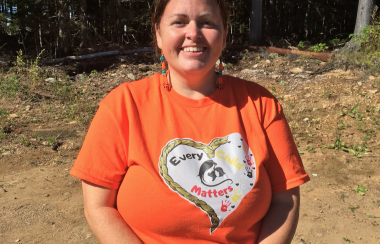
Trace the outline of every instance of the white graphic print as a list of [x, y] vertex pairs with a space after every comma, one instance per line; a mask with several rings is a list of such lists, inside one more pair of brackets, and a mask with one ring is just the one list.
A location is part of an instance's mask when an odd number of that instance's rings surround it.
[[249, 147], [240, 134], [235, 133], [223, 138], [215, 138], [209, 144], [205, 144], [188, 139], [176, 139], [169, 142], [162, 150], [159, 163], [160, 173], [167, 185], [181, 196], [208, 214], [211, 222], [210, 235], [221, 224], [224, 219], [236, 209], [249, 191], [253, 188], [256, 177], [256, 166], [254, 157]]

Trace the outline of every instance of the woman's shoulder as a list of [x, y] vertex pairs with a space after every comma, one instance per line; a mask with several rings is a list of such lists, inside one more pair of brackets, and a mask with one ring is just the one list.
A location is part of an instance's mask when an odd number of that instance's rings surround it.
[[274, 99], [274, 96], [264, 87], [252, 81], [245, 80], [240, 78], [227, 75], [228, 80], [229, 84], [234, 92], [235, 93], [241, 94], [241, 95], [246, 93], [247, 95], [251, 97], [262, 98], [267, 98]]

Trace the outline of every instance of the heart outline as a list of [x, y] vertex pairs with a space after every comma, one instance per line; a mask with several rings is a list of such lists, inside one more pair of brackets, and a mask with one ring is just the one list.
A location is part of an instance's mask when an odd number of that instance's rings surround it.
[[174, 191], [191, 202], [196, 206], [206, 212], [210, 218], [211, 223], [210, 232], [211, 233], [216, 230], [220, 223], [220, 220], [212, 207], [208, 205], [205, 201], [199, 199], [195, 196], [188, 192], [180, 185], [174, 181], [172, 177], [168, 174], [167, 157], [172, 150], [179, 145], [184, 145], [192, 147], [204, 151], [209, 159], [215, 158], [215, 150], [228, 142], [228, 136], [221, 138], [214, 138], [209, 144], [205, 144], [200, 142], [196, 142], [191, 139], [176, 139], [169, 142], [162, 150], [159, 162], [159, 168], [161, 176], [163, 177], [167, 185]]

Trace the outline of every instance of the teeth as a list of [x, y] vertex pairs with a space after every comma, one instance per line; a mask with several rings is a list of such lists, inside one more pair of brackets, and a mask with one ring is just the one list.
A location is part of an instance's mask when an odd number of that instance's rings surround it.
[[200, 52], [204, 51], [205, 48], [203, 47], [187, 47], [183, 49], [185, 52]]

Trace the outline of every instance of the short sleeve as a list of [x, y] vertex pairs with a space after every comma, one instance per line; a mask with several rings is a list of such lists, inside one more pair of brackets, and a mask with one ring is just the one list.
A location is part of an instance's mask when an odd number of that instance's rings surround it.
[[[92, 121], [79, 154], [70, 172], [70, 174], [79, 178], [104, 187], [113, 189], [117, 189], [121, 183], [127, 170], [127, 140], [125, 140], [125, 136], [128, 126], [121, 126], [121, 122], [115, 119], [115, 109], [110, 107], [102, 101]], [[128, 123], [124, 120], [127, 120], [126, 116], [122, 116], [124, 119], [123, 123]]]
[[302, 161], [292, 135], [281, 106], [275, 98], [274, 98], [266, 104], [265, 113], [265, 119], [268, 123], [264, 123], [264, 129], [266, 133], [269, 157], [265, 165], [267, 171], [271, 182], [272, 189], [272, 193], [276, 193], [296, 187], [310, 180], [310, 179], [303, 167]]

